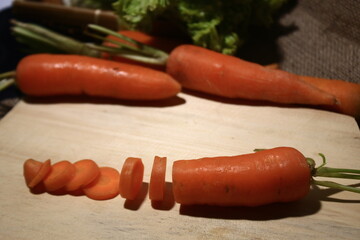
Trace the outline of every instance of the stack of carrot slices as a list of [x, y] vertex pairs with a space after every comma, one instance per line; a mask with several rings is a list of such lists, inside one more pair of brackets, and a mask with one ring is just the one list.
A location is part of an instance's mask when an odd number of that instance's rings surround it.
[[[143, 182], [144, 166], [140, 158], [129, 157], [125, 160], [120, 173], [117, 169], [110, 167], [99, 167], [96, 162], [90, 159], [85, 159], [72, 163], [66, 160], [60, 161], [54, 164], [49, 160], [42, 162], [32, 159], [26, 160], [23, 165], [23, 172], [26, 184], [31, 189], [42, 184], [45, 191], [50, 192], [62, 191], [70, 193], [80, 191], [90, 199], [99, 200], [106, 200], [114, 198], [120, 194], [123, 198], [130, 200], [134, 200], [140, 193]], [[149, 196], [151, 200], [160, 201], [164, 198], [166, 159], [156, 156], [154, 159], [153, 169], [151, 174]]]
[[60, 190], [71, 193], [77, 191], [82, 190], [85, 195], [90, 198], [96, 200], [104, 200], [113, 198], [119, 194], [119, 187], [120, 173], [116, 169], [109, 167], [99, 167], [96, 162], [90, 159], [85, 159], [72, 163], [66, 160], [51, 164], [50, 160], [42, 162], [33, 159], [29, 159], [24, 162], [24, 177], [28, 187], [31, 189], [41, 184], [47, 192], [54, 192]]

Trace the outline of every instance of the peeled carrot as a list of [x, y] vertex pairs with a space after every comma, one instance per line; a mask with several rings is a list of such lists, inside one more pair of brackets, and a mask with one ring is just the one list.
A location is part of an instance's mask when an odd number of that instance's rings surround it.
[[329, 107], [329, 109], [338, 112], [355, 117], [356, 119], [360, 119], [360, 84], [356, 83], [353, 83], [341, 80], [329, 79], [319, 78], [307, 76], [301, 76], [302, 79], [311, 84], [335, 96], [338, 100], [338, 104]]
[[315, 163], [312, 159], [306, 158], [296, 149], [289, 147], [279, 147], [271, 149], [259, 151], [254, 153], [235, 156], [228, 156], [196, 159], [194, 160], [179, 160], [174, 162], [172, 175], [173, 181], [173, 188], [174, 198], [177, 203], [188, 205], [203, 204], [225, 206], [258, 206], [278, 202], [287, 202], [299, 200], [307, 195], [311, 183], [360, 193], [360, 189], [345, 187], [339, 184], [314, 180], [311, 178], [314, 176], [321, 176], [350, 178], [359, 179], [360, 170], [338, 169], [333, 169], [325, 167], [325, 158], [323, 158], [324, 163], [319, 167], [315, 169]]
[[150, 179], [149, 190], [149, 198], [153, 201], [162, 201], [164, 198], [165, 186], [166, 166], [167, 158], [165, 157], [161, 157], [155, 156], [154, 160]]
[[279, 70], [272, 69], [231, 56], [226, 55], [200, 47], [191, 45], [182, 45], [172, 51], [167, 62], [167, 72], [177, 80], [185, 88], [230, 98], [238, 98], [254, 100], [263, 100], [280, 103], [291, 104], [332, 105], [336, 105], [336, 99], [333, 95], [319, 89], [307, 83], [294, 74]]
[[114, 168], [110, 167], [100, 167], [99, 170], [100, 172], [98, 177], [91, 183], [83, 188], [83, 193], [84, 191], [85, 195], [91, 199], [98, 200], [106, 200], [114, 198], [119, 194], [119, 187], [120, 175], [119, 171]]
[[51, 161], [49, 160], [44, 161], [46, 162], [41, 162], [33, 159], [29, 159], [24, 162], [23, 168], [23, 172], [26, 183], [29, 188], [33, 188], [43, 180], [51, 170]]
[[70, 162], [65, 160], [63, 160], [52, 165], [49, 174], [43, 179], [43, 183], [46, 190], [46, 191], [51, 192], [58, 190], [64, 187], [75, 175], [76, 170], [75, 169], [74, 165]]
[[124, 198], [130, 200], [134, 200], [139, 193], [140, 192], [143, 180], [144, 168], [144, 166], [141, 159], [139, 158], [130, 157], [125, 160], [125, 161], [122, 167], [120, 179], [120, 195]]
[[34, 54], [23, 58], [19, 63], [16, 70], [16, 80], [20, 90], [29, 95], [34, 96], [75, 95], [85, 94], [91, 96], [107, 97], [120, 99], [143, 100], [152, 100], [168, 98], [174, 96], [180, 91], [181, 87], [174, 79], [167, 74], [163, 72], [134, 65], [126, 64], [84, 56], [68, 55]]
[[78, 161], [74, 163], [73, 164], [75, 168], [75, 176], [65, 185], [64, 189], [67, 191], [74, 191], [79, 189], [89, 184], [93, 181], [99, 176], [100, 172], [99, 168], [95, 161], [94, 161], [90, 159], [84, 159]]

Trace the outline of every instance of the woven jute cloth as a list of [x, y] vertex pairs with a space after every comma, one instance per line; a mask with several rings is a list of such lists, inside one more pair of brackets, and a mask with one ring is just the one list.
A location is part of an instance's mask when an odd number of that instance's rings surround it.
[[286, 35], [279, 37], [278, 42], [282, 57], [281, 62], [281, 68], [298, 74], [315, 76], [319, 77], [343, 80], [360, 83], [360, 1], [358, 0], [298, 0], [295, 6], [288, 12], [281, 17], [280, 24], [287, 26], [291, 26], [295, 28]]

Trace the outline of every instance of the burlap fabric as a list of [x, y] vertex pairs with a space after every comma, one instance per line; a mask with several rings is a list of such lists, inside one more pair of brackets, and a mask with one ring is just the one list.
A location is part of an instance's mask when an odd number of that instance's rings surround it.
[[299, 0], [296, 6], [288, 13], [281, 17], [280, 22], [283, 25], [293, 25], [296, 29], [289, 34], [278, 38], [278, 44], [282, 53], [281, 65], [283, 69], [300, 74], [339, 79], [360, 83], [360, 0]]
[[[249, 60], [257, 61], [261, 58], [259, 62], [270, 63], [275, 62], [279, 63], [282, 69], [298, 74], [343, 80], [360, 83], [360, 0], [294, 0], [288, 7], [281, 16], [279, 20], [280, 30], [276, 31], [269, 42], [263, 41], [258, 41], [262, 43], [257, 46], [255, 41], [255, 48], [244, 51], [243, 55]], [[18, 92], [10, 89], [11, 92], [0, 93], [0, 117], [4, 115], [16, 102]], [[9, 44], [9, 46], [3, 46], [9, 56], [1, 56], [1, 61], [0, 66], [2, 71], [7, 70], [1, 67], [6, 64], [13, 63], [14, 52], [8, 49], [12, 44], [0, 42], [2, 44]]]

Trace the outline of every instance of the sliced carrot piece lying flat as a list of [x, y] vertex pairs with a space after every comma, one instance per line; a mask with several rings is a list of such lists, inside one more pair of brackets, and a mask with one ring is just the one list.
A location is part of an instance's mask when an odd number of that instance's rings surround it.
[[86, 196], [91, 199], [98, 200], [106, 200], [111, 199], [115, 197], [119, 194], [119, 187], [120, 175], [119, 171], [113, 168], [109, 167], [100, 167], [99, 170], [99, 176], [91, 183], [83, 188], [83, 191]]
[[46, 191], [52, 192], [58, 190], [63, 187], [75, 176], [75, 171], [76, 173], [75, 166], [70, 162], [65, 160], [56, 163], [51, 166], [51, 169], [49, 174], [47, 175], [43, 181]]
[[120, 176], [120, 194], [123, 198], [131, 200], [134, 200], [140, 191], [142, 185], [143, 179], [144, 170], [144, 166], [141, 159], [139, 158], [130, 157], [125, 160], [125, 161], [122, 167], [121, 173]]
[[149, 190], [149, 198], [154, 201], [162, 201], [164, 198], [165, 184], [166, 166], [167, 158], [165, 157], [161, 157], [155, 156], [154, 160], [150, 179]]
[[46, 162], [41, 162], [33, 159], [29, 159], [24, 162], [23, 168], [23, 172], [26, 183], [29, 188], [33, 188], [43, 180], [51, 170], [51, 161], [49, 160], [44, 161]]
[[65, 186], [65, 190], [68, 191], [74, 191], [80, 189], [80, 188], [89, 184], [97, 178], [100, 173], [99, 167], [98, 166], [95, 161], [94, 161], [90, 159], [84, 159], [78, 161], [72, 164], [75, 166], [75, 175]]

